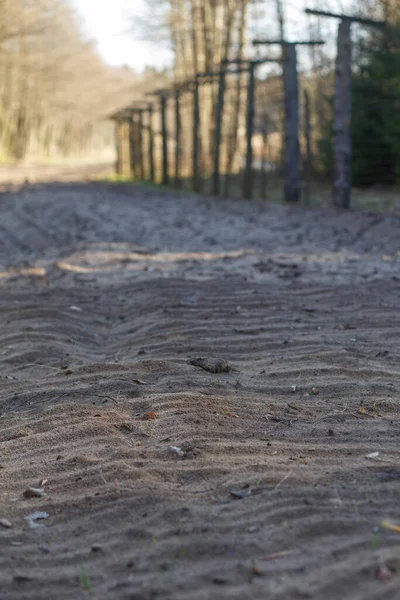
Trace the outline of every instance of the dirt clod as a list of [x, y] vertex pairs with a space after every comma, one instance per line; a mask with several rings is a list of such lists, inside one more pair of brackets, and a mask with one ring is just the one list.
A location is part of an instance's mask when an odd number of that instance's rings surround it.
[[142, 420], [146, 421], [153, 420], [157, 420], [158, 418], [157, 414], [153, 411], [150, 411], [143, 414]]
[[222, 373], [226, 373], [231, 371], [232, 369], [231, 365], [226, 361], [222, 359], [218, 358], [204, 357], [199, 357], [197, 358], [193, 358], [188, 360], [188, 364], [194, 366], [199, 367], [204, 370], [215, 374]]
[[24, 492], [23, 495], [25, 498], [29, 498], [42, 497], [46, 494], [43, 488], [28, 487]]

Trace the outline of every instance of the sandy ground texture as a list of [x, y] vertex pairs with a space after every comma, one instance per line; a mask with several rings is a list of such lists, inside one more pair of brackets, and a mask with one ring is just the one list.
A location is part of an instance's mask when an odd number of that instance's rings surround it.
[[31, 185], [1, 194], [0, 247], [0, 596], [2, 600], [47, 599], [213, 600], [394, 599], [400, 598], [400, 346], [400, 221], [396, 217], [314, 210], [191, 197], [132, 186], [66, 182]]

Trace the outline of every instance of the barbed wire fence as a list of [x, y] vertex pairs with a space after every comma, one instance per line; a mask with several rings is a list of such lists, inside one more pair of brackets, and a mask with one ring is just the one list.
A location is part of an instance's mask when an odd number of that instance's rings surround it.
[[[324, 40], [314, 39], [293, 41], [257, 38], [252, 42], [255, 49], [252, 58], [224, 60], [216, 71], [197, 73], [192, 80], [176, 82], [168, 88], [156, 90], [141, 103], [126, 108], [111, 116], [116, 124], [117, 174], [121, 177], [217, 196], [263, 199], [310, 205], [329, 193], [327, 181], [331, 177], [332, 204], [342, 208], [350, 208], [351, 202], [353, 157], [352, 152], [352, 90], [357, 95], [357, 83], [352, 82], [352, 25], [381, 30], [386, 26], [385, 22], [314, 10], [305, 10], [310, 18], [333, 19], [339, 22], [335, 70], [326, 75], [321, 68], [320, 78], [325, 78], [332, 93], [320, 89], [311, 75], [305, 50], [324, 44]], [[384, 172], [386, 162], [393, 164], [386, 155], [380, 139], [381, 147], [377, 144], [368, 150], [377, 154], [376, 165]], [[367, 185], [374, 181], [370, 169], [363, 171], [362, 161], [358, 161], [357, 182]], [[366, 110], [387, 99], [372, 93], [366, 101]], [[354, 127], [362, 129], [362, 115], [358, 114]], [[276, 46], [278, 53], [265, 55], [265, 50]], [[325, 111], [324, 126], [320, 124], [322, 111]], [[329, 132], [320, 131], [322, 127], [330, 128]]]

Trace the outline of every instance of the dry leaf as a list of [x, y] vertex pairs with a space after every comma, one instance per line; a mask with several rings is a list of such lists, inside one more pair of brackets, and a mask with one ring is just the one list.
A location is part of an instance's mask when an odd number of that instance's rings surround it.
[[154, 411], [151, 411], [147, 412], [143, 415], [142, 420], [155, 420], [159, 417], [157, 415]]
[[255, 564], [253, 564], [252, 569], [252, 574], [256, 576], [261, 577], [262, 575], [262, 573]]
[[361, 414], [365, 416], [372, 417], [370, 418], [375, 418], [375, 416], [374, 414], [370, 414], [364, 407], [360, 407], [359, 412]]
[[396, 524], [391, 521], [388, 519], [381, 521], [380, 526], [383, 528], [394, 532], [400, 534], [400, 524]]

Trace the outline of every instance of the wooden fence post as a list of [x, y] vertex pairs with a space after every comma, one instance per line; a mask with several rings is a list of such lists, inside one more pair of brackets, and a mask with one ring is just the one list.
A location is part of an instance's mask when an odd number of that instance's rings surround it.
[[176, 89], [175, 94], [175, 186], [179, 188], [181, 184], [180, 175], [180, 169], [181, 147], [181, 125], [180, 102], [180, 90]]
[[263, 120], [262, 131], [262, 149], [261, 170], [260, 193], [263, 200], [267, 199], [267, 161], [268, 139], [268, 118], [265, 113]]
[[160, 97], [161, 117], [162, 141], [162, 181], [163, 185], [168, 185], [169, 181], [168, 166], [168, 140], [167, 123], [166, 114], [167, 102], [167, 98], [163, 93]]
[[285, 117], [284, 130], [284, 173], [285, 177], [284, 190], [285, 201], [292, 203], [300, 201], [300, 180], [299, 165], [300, 161], [299, 142], [299, 100], [298, 83], [297, 62], [296, 45], [293, 43], [286, 43], [283, 47], [284, 60], [283, 66]]
[[223, 121], [225, 89], [225, 70], [222, 66], [219, 76], [218, 91], [215, 129], [214, 152], [213, 193], [217, 197], [220, 191], [220, 167], [221, 145]]
[[243, 195], [245, 199], [252, 199], [253, 191], [253, 147], [252, 145], [254, 129], [254, 106], [255, 84], [255, 72], [256, 62], [250, 61], [248, 66], [249, 70], [247, 105], [246, 132], [246, 163], [243, 184]]
[[339, 23], [338, 38], [338, 43], [336, 63], [335, 89], [334, 110], [333, 141], [334, 167], [333, 199], [335, 206], [349, 209], [351, 200], [351, 106], [351, 60], [352, 56], [351, 43], [351, 21], [346, 19]]
[[305, 149], [304, 175], [305, 183], [305, 199], [308, 205], [310, 201], [311, 189], [311, 180], [313, 171], [312, 160], [311, 130], [311, 119], [310, 102], [310, 98], [308, 90], [304, 90], [304, 131], [306, 148]]
[[153, 106], [150, 104], [148, 107], [148, 149], [149, 157], [148, 155], [149, 165], [150, 181], [155, 182], [155, 176], [154, 153], [154, 145], [153, 122]]
[[137, 122], [137, 127], [138, 149], [138, 161], [139, 181], [143, 181], [145, 177], [144, 174], [144, 164], [143, 141], [143, 113], [142, 109], [138, 109], [137, 114], [138, 119]]
[[115, 119], [115, 139], [117, 156], [116, 161], [116, 172], [118, 176], [122, 176], [123, 172], [123, 141], [122, 136], [123, 130], [122, 123], [120, 119]]
[[129, 162], [130, 176], [137, 179], [137, 147], [136, 124], [134, 118], [134, 111], [132, 111], [131, 116], [129, 122]]
[[199, 94], [199, 81], [197, 77], [194, 82], [193, 95], [193, 135], [192, 158], [192, 169], [193, 187], [193, 191], [198, 192], [199, 190], [199, 175], [198, 171], [199, 153], [199, 129], [200, 117]]
[[311, 9], [305, 9], [306, 14], [330, 18], [340, 19], [338, 34], [336, 65], [334, 111], [333, 138], [334, 174], [333, 189], [333, 203], [337, 206], [346, 209], [350, 208], [351, 198], [351, 167], [352, 151], [351, 128], [351, 107], [352, 103], [351, 92], [351, 81], [352, 77], [351, 66], [352, 53], [351, 36], [351, 26], [353, 22], [364, 26], [378, 28], [383, 30], [387, 29], [387, 22], [364, 18], [358, 16]]

